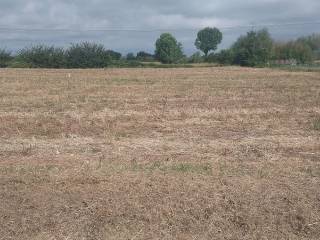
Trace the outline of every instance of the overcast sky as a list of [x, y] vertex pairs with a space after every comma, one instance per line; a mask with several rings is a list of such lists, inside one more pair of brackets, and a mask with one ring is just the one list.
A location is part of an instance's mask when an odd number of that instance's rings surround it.
[[[148, 31], [144, 32], [122, 31], [99, 32], [91, 31], [79, 31], [77, 30], [110, 29], [166, 30], [173, 33], [184, 46], [185, 52], [190, 53], [196, 51], [194, 44], [196, 29], [208, 26], [220, 27], [225, 36], [221, 48], [227, 47], [241, 35], [252, 29], [243, 27], [229, 29], [224, 27], [237, 26], [279, 24], [302, 22], [308, 22], [309, 24], [277, 26], [269, 27], [270, 32], [275, 39], [288, 39], [315, 32], [320, 32], [320, 0], [248, 0], [244, 1], [236, 0], [0, 0], [0, 48], [15, 49], [38, 43], [53, 44], [60, 46], [66, 46], [72, 42], [91, 41], [102, 43], [108, 48], [119, 51], [123, 53], [143, 50], [151, 52], [155, 49], [153, 44], [162, 31]], [[50, 31], [50, 29], [74, 29], [74, 32], [68, 31]], [[38, 29], [25, 31], [12, 30], [12, 28], [33, 29]], [[48, 29], [48, 31], [38, 31], [40, 29]], [[313, 24], [309, 22], [319, 22]]]

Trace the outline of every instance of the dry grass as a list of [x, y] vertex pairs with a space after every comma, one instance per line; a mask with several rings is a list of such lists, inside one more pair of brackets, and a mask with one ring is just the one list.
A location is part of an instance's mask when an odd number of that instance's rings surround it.
[[79, 239], [230, 239], [267, 239], [320, 240], [320, 133], [317, 128], [320, 115], [320, 77], [319, 73], [291, 72], [263, 69], [229, 68], [69, 70], [0, 70], [0, 239], [64, 240]]

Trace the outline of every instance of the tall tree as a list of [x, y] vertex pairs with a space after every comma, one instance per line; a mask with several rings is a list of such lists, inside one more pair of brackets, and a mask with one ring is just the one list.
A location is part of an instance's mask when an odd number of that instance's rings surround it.
[[264, 29], [259, 31], [252, 31], [248, 32], [246, 36], [241, 36], [232, 47], [232, 50], [235, 56], [234, 63], [244, 66], [262, 66], [267, 64], [271, 58], [272, 54], [272, 50], [273, 42], [267, 29]]
[[160, 36], [160, 37], [156, 42], [156, 46], [155, 55], [157, 59], [163, 63], [169, 63], [169, 64], [178, 62], [183, 56], [182, 46], [181, 43], [177, 42], [176, 38], [169, 33], [165, 33]]
[[195, 42], [195, 46], [204, 53], [206, 57], [210, 51], [215, 51], [217, 48], [218, 44], [220, 44], [222, 40], [223, 36], [219, 29], [217, 28], [212, 28], [208, 27], [203, 29], [198, 32], [196, 41]]

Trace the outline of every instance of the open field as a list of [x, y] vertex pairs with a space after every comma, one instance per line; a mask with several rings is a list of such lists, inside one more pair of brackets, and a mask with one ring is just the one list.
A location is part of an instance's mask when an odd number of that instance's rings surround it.
[[219, 239], [238, 240], [265, 239], [320, 240], [320, 72], [291, 72], [267, 69], [227, 68], [155, 69], [62, 70], [0, 70], [0, 239], [62, 240], [95, 239], [115, 240], [130, 239]]

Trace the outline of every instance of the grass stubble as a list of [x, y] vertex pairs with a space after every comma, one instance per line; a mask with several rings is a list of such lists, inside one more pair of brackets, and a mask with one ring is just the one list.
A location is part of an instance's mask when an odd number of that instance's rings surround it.
[[29, 70], [9, 69], [0, 71], [0, 239], [70, 240], [75, 239], [277, 239], [320, 240], [320, 75], [315, 72], [290, 72], [266, 69], [227, 68], [70, 70]]

